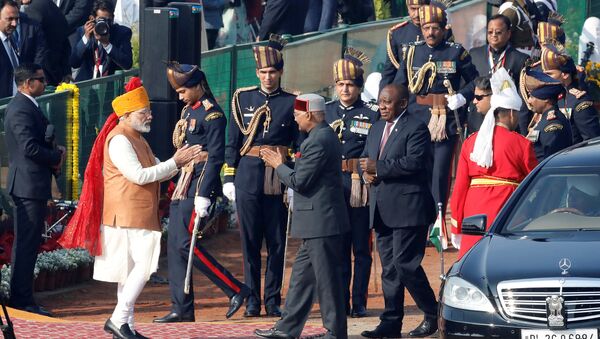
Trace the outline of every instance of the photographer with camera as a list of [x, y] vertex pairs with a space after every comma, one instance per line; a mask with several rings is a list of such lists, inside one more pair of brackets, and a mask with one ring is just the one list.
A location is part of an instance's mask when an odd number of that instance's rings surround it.
[[92, 14], [87, 22], [82, 26], [78, 28], [75, 35], [76, 39], [72, 43], [72, 52], [70, 58], [70, 65], [74, 68], [78, 68], [73, 75], [75, 82], [80, 81], [97, 78], [113, 74], [117, 70], [125, 70], [131, 68], [133, 62], [131, 41], [132, 33], [131, 29], [113, 22], [114, 14], [114, 6], [112, 1], [108, 0], [97, 0], [94, 2]]

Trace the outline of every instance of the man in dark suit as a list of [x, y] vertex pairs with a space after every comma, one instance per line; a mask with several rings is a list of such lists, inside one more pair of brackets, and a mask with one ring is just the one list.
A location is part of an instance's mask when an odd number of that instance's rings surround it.
[[88, 18], [89, 14], [92, 10], [93, 0], [53, 0], [57, 5], [64, 15], [68, 25], [69, 34], [73, 33], [79, 27], [85, 24], [85, 23]]
[[19, 13], [19, 7], [18, 3], [12, 0], [0, 0], [0, 40], [2, 40], [2, 48], [0, 48], [0, 97], [7, 97], [16, 94], [16, 86], [13, 75], [13, 70], [21, 63], [33, 63], [42, 64], [47, 54], [45, 38], [40, 26], [29, 18], [23, 13]]
[[[472, 62], [480, 75], [491, 74], [503, 66], [508, 71], [516, 85], [519, 89], [520, 73], [529, 57], [525, 54], [517, 50], [509, 43], [511, 38], [511, 21], [506, 17], [500, 14], [491, 17], [487, 25], [487, 38], [488, 44], [471, 49], [469, 53], [471, 54]], [[483, 120], [484, 116], [478, 112], [472, 103], [469, 107], [469, 112], [467, 124], [469, 134], [477, 131]], [[532, 117], [524, 103], [519, 114], [519, 128], [523, 134], [527, 134], [527, 125]]]
[[48, 121], [34, 98], [42, 94], [45, 88], [45, 76], [40, 65], [24, 63], [16, 68], [15, 77], [19, 91], [7, 106], [4, 124], [5, 136], [9, 159], [9, 171], [7, 181], [7, 189], [14, 202], [14, 231], [15, 237], [12, 253], [10, 291], [9, 303], [12, 307], [49, 316], [49, 312], [36, 304], [33, 298], [32, 283], [34, 279], [33, 272], [39, 247], [41, 243], [47, 200], [51, 198], [51, 180], [53, 173], [60, 169], [64, 160], [65, 149], [61, 146], [54, 148], [52, 144], [53, 135], [48, 135]]
[[263, 41], [268, 40], [271, 34], [289, 34], [293, 35], [302, 34], [304, 31], [304, 23], [307, 11], [308, 11], [308, 0], [297, 0], [293, 1], [285, 0], [268, 0], [263, 15], [263, 17], [258, 36], [258, 40]]
[[325, 103], [323, 98], [315, 94], [306, 94], [296, 97], [294, 116], [301, 131], [308, 132], [308, 136], [302, 144], [293, 169], [283, 164], [283, 154], [267, 149], [260, 152], [264, 161], [275, 169], [280, 180], [294, 191], [293, 214], [291, 236], [303, 239], [293, 266], [283, 317], [270, 330], [255, 330], [256, 335], [267, 338], [296, 338], [300, 336], [313, 304], [315, 297], [318, 297], [323, 325], [328, 330], [326, 338], [347, 338], [347, 327], [341, 265], [345, 260], [342, 246], [344, 234], [350, 230], [344, 195], [341, 162], [342, 149], [336, 134], [324, 120]]
[[63, 78], [71, 72], [69, 64], [69, 58], [71, 50], [68, 38], [69, 34], [69, 30], [67, 22], [64, 16], [60, 10], [52, 0], [22, 0], [22, 4], [25, 5], [25, 14], [40, 24], [46, 40], [47, 53], [47, 57], [42, 61], [42, 65], [46, 74], [48, 84], [55, 86], [65, 79]]
[[374, 330], [361, 332], [367, 338], [400, 337], [404, 312], [404, 288], [406, 287], [418, 306], [425, 314], [425, 319], [417, 328], [409, 333], [410, 337], [428, 337], [437, 330], [437, 302], [421, 264], [424, 255], [428, 226], [435, 218], [434, 202], [429, 186], [431, 178], [431, 152], [430, 134], [426, 125], [407, 111], [408, 91], [405, 87], [392, 84], [385, 87], [379, 97], [381, 119], [371, 127], [361, 161], [364, 181], [371, 184], [370, 193], [370, 215], [371, 227], [375, 228], [382, 267], [382, 287], [384, 295], [385, 309], [380, 316], [381, 322]]
[[[133, 62], [131, 41], [132, 33], [131, 29], [113, 22], [114, 16], [114, 7], [111, 1], [107, 0], [98, 0], [94, 3], [93, 14], [84, 26], [78, 28], [75, 35], [76, 39], [72, 43], [73, 49], [70, 58], [70, 63], [71, 67], [79, 69], [75, 77], [75, 81], [82, 81], [114, 74], [115, 70], [125, 70], [131, 68]], [[103, 24], [98, 24], [99, 21], [104, 21], [108, 26], [108, 31], [104, 32], [101, 27]]]

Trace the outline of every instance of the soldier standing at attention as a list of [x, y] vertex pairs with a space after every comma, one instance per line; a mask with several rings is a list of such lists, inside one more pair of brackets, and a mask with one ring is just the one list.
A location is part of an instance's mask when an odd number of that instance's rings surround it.
[[295, 95], [283, 90], [280, 86], [284, 63], [282, 49], [286, 42], [276, 35], [272, 35], [266, 46], [255, 46], [253, 50], [256, 63], [256, 74], [260, 81], [260, 86], [240, 88], [233, 94], [231, 115], [226, 146], [223, 194], [229, 199], [236, 202], [237, 213], [239, 218], [244, 264], [245, 283], [252, 289], [244, 316], [249, 317], [260, 317], [261, 299], [261, 246], [266, 239], [267, 253], [264, 294], [264, 303], [267, 316], [281, 317], [280, 306], [286, 232], [286, 208], [283, 201], [282, 186], [273, 168], [265, 164], [260, 158], [261, 149], [279, 150], [283, 154], [288, 154], [289, 149], [299, 145], [300, 135], [293, 115]]
[[[335, 130], [342, 145], [342, 165], [345, 199], [352, 231], [348, 233], [344, 243], [344, 259], [348, 259], [343, 266], [346, 310], [350, 312], [350, 283], [352, 276], [352, 307], [350, 315], [354, 317], [363, 317], [367, 315], [366, 308], [368, 289], [372, 260], [370, 251], [371, 245], [371, 234], [369, 226], [369, 213], [367, 205], [367, 188], [361, 181], [359, 171], [359, 158], [363, 150], [370, 127], [379, 119], [379, 113], [371, 109], [361, 100], [360, 95], [364, 82], [362, 65], [370, 60], [363, 53], [352, 48], [348, 48], [345, 53], [344, 58], [336, 62], [333, 68], [335, 87], [339, 100], [328, 102], [325, 109], [325, 120]], [[352, 274], [352, 265], [350, 251], [354, 253], [354, 274]]]
[[[435, 203], [441, 202], [445, 208], [448, 196], [450, 168], [451, 161], [458, 136], [462, 130], [462, 119], [457, 110], [473, 98], [474, 88], [473, 81], [479, 74], [472, 63], [469, 53], [458, 43], [448, 42], [445, 38], [447, 21], [446, 6], [439, 2], [431, 1], [430, 5], [421, 6], [419, 12], [421, 27], [425, 40], [407, 44], [403, 48], [403, 63], [396, 76], [394, 82], [408, 87], [410, 94], [408, 112], [428, 124], [431, 137], [433, 153], [432, 192]], [[465, 81], [466, 85], [459, 90], [461, 78]]]

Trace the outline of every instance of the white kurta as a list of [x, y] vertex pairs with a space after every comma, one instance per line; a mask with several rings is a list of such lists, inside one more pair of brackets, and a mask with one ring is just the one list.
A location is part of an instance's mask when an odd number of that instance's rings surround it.
[[[136, 265], [143, 265], [146, 279], [157, 270], [160, 251], [161, 232], [135, 228], [122, 228], [105, 225], [101, 225], [101, 237], [102, 255], [95, 258], [94, 269], [94, 280], [124, 283], [132, 269]], [[110, 140], [108, 151], [110, 159], [126, 179], [138, 185], [143, 185], [153, 182], [166, 180], [174, 176], [177, 172], [177, 167], [175, 162], [172, 158], [162, 163], [156, 158], [156, 165], [151, 167], [143, 168], [129, 140], [123, 135], [116, 135]]]

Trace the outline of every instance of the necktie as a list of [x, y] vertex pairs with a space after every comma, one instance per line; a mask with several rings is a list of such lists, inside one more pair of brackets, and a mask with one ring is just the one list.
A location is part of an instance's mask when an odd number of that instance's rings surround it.
[[14, 51], [13, 43], [10, 36], [7, 38], [8, 46], [7, 53], [14, 69], [19, 65], [17, 55], [15, 49]]
[[384, 132], [383, 137], [380, 144], [379, 157], [379, 159], [381, 159], [384, 148], [388, 140], [389, 136], [391, 133], [391, 129], [394, 123], [392, 122], [386, 122], [386, 126]]

